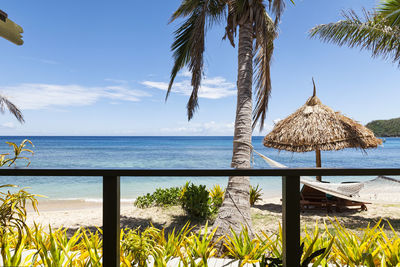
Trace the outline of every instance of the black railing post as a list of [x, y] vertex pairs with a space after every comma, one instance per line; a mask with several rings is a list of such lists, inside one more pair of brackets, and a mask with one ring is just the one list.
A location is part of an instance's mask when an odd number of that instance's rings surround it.
[[282, 243], [283, 267], [291, 267], [300, 266], [300, 195], [300, 176], [282, 176], [282, 219], [283, 231]]
[[120, 176], [103, 176], [103, 266], [120, 266]]

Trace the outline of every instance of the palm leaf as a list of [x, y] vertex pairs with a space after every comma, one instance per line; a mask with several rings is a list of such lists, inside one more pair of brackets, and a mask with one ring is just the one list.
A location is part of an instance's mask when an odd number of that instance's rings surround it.
[[170, 81], [166, 95], [166, 99], [168, 98], [177, 74], [182, 68], [186, 66], [192, 74], [191, 84], [192, 88], [192, 92], [187, 105], [188, 121], [192, 118], [194, 113], [198, 107], [198, 94], [203, 74], [203, 68], [204, 62], [203, 55], [205, 48], [205, 36], [207, 23], [211, 25], [214, 22], [219, 22], [224, 13], [224, 2], [221, 0], [185, 0], [177, 10], [176, 10], [171, 18], [171, 22], [182, 16], [189, 17], [182, 24], [175, 33], [175, 40], [170, 48], [173, 52], [174, 62], [170, 77]]
[[0, 95], [0, 110], [3, 114], [6, 108], [16, 117], [19, 122], [23, 123], [24, 121], [22, 113], [17, 107], [4, 96]]
[[[269, 8], [276, 17], [275, 18], [275, 25], [277, 25], [280, 20], [280, 18], [283, 12], [285, 7], [285, 3], [284, 0], [268, 0], [269, 2]], [[293, 3], [291, 4], [294, 4], [294, 1], [293, 0], [289, 0]]]
[[380, 5], [377, 10], [377, 12], [387, 20], [389, 26], [400, 26], [400, 0], [383, 0], [385, 1], [381, 1]]
[[270, 67], [272, 55], [274, 47], [273, 42], [277, 35], [276, 28], [272, 20], [267, 13], [263, 5], [261, 3], [255, 15], [256, 41], [255, 47], [256, 49], [256, 53], [254, 61], [256, 104], [253, 113], [253, 129], [258, 122], [260, 122], [260, 129], [262, 129], [266, 115], [271, 88], [271, 82]]
[[353, 11], [343, 13], [345, 20], [334, 23], [319, 25], [310, 30], [310, 37], [319, 37], [319, 39], [325, 42], [336, 44], [340, 46], [346, 45], [351, 48], [358, 47], [361, 49], [370, 50], [373, 57], [380, 56], [386, 59], [391, 58], [395, 62], [400, 61], [400, 28], [396, 26], [389, 26], [387, 20], [380, 15], [368, 13], [364, 11], [364, 18], [362, 19]]

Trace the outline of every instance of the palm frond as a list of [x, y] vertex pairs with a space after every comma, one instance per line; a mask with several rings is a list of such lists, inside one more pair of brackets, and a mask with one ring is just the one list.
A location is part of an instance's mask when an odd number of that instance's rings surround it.
[[181, 4], [178, 9], [174, 12], [172, 16], [171, 15], [170, 23], [177, 19], [177, 18], [190, 16], [193, 11], [201, 4], [202, 0], [183, 0]]
[[[284, 0], [268, 0], [269, 2], [269, 8], [275, 16], [275, 25], [279, 24], [280, 18], [283, 12], [285, 7], [285, 3]], [[294, 0], [289, 0], [293, 3], [291, 4], [294, 4]]]
[[3, 114], [6, 108], [16, 117], [19, 122], [23, 123], [24, 121], [24, 119], [21, 111], [10, 101], [4, 96], [1, 96], [0, 94], [0, 110]]
[[359, 18], [353, 10], [344, 14], [345, 20], [334, 23], [319, 25], [310, 30], [310, 37], [319, 37], [322, 41], [339, 45], [340, 46], [346, 45], [351, 48], [358, 47], [362, 50], [370, 50], [373, 57], [380, 56], [384, 58], [391, 58], [395, 62], [400, 61], [400, 28], [396, 26], [388, 26], [386, 20], [380, 16], [375, 14], [370, 14], [364, 11], [364, 19]]
[[277, 36], [276, 28], [272, 19], [270, 18], [263, 5], [257, 8], [257, 12], [255, 15], [255, 24], [256, 38], [255, 49], [256, 53], [254, 61], [255, 84], [256, 98], [256, 105], [253, 111], [253, 129], [258, 122], [260, 122], [260, 130], [262, 130], [264, 125], [271, 89], [271, 84], [270, 65], [274, 47], [273, 42]]
[[215, 22], [219, 22], [224, 15], [225, 5], [223, 0], [193, 0], [193, 1], [185, 0], [172, 17], [170, 21], [174, 21], [177, 18], [183, 16], [188, 16], [187, 20], [181, 25], [175, 33], [175, 40], [170, 48], [174, 52], [173, 56], [175, 61], [171, 72], [170, 81], [166, 96], [167, 100], [177, 74], [183, 67], [187, 66], [192, 75], [191, 83], [192, 89], [192, 94], [187, 104], [188, 120], [192, 118], [194, 113], [198, 107], [198, 94], [203, 74], [203, 67], [204, 63], [203, 56], [205, 48], [205, 35], [207, 28], [207, 21], [210, 26]]
[[377, 13], [382, 16], [387, 20], [389, 26], [400, 26], [400, 0], [384, 0], [383, 2], [382, 0], [377, 10]]

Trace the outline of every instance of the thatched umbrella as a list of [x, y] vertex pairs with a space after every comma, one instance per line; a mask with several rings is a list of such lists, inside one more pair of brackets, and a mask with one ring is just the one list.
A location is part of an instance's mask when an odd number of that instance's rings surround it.
[[[281, 150], [285, 150], [295, 152], [301, 152], [316, 151], [316, 166], [321, 168], [321, 159], [320, 150], [338, 150], [346, 148], [359, 148], [363, 150], [369, 148], [375, 148], [383, 142], [374, 136], [373, 132], [357, 122], [337, 112], [333, 111], [330, 107], [323, 105], [316, 95], [316, 87], [313, 79], [314, 92], [313, 90], [313, 96], [308, 99], [306, 103], [291, 115], [277, 123], [272, 131], [264, 138], [263, 143], [266, 147], [270, 147]], [[321, 181], [321, 177], [317, 177], [317, 180]]]

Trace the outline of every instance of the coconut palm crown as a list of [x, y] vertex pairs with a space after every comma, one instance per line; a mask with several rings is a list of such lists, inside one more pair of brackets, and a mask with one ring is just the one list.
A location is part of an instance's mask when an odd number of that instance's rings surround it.
[[[273, 41], [277, 36], [276, 25], [279, 20], [284, 7], [284, 0], [270, 0], [266, 3], [262, 0], [183, 0], [181, 5], [172, 15], [170, 22], [172, 22], [179, 18], [187, 18], [175, 32], [175, 39], [171, 47], [173, 53], [174, 61], [167, 93], [166, 98], [168, 98], [176, 76], [182, 68], [187, 67], [192, 74], [191, 85], [193, 89], [187, 105], [188, 120], [192, 119], [195, 112], [198, 107], [198, 92], [202, 81], [204, 63], [203, 54], [205, 50], [205, 39], [207, 28], [216, 24], [226, 23], [225, 34], [223, 38], [228, 38], [233, 47], [235, 47], [234, 39], [238, 27], [247, 23], [252, 27], [251, 32], [255, 41], [256, 54], [254, 59], [256, 75], [255, 89], [257, 96], [257, 104], [253, 114], [254, 124], [259, 121], [262, 129], [268, 104], [268, 100], [271, 88], [270, 71], [269, 69], [273, 50]], [[266, 4], [268, 4], [268, 8], [276, 15], [274, 22], [268, 14]]]
[[[204, 66], [205, 37], [207, 29], [216, 24], [224, 24], [225, 32], [220, 36], [230, 41], [231, 45], [235, 47], [235, 39], [238, 29], [238, 58], [237, 103], [233, 142], [233, 152], [231, 167], [236, 168], [251, 168], [250, 159], [252, 147], [251, 143], [252, 131], [257, 122], [263, 127], [266, 112], [271, 88], [270, 65], [273, 49], [273, 42], [277, 35], [277, 26], [284, 7], [284, 0], [182, 0], [181, 4], [171, 17], [171, 22], [179, 18], [186, 18], [175, 32], [175, 39], [171, 48], [173, 52], [174, 62], [166, 98], [170, 93], [176, 76], [181, 69], [185, 67], [191, 72], [192, 76], [191, 80], [192, 92], [187, 105], [187, 114], [190, 121], [198, 107], [198, 94], [201, 84]], [[244, 225], [251, 231], [252, 227], [251, 223], [249, 197], [250, 184], [249, 177], [235, 177], [230, 177], [223, 202], [214, 225], [218, 226], [217, 236], [230, 233], [230, 228], [238, 232]], [[253, 91], [253, 69], [255, 73], [254, 85], [256, 97], [254, 110], [252, 97]], [[274, 21], [267, 12], [268, 8], [275, 16]]]
[[333, 43], [341, 46], [346, 45], [350, 47], [358, 47], [361, 49], [370, 50], [373, 57], [381, 56], [386, 59], [390, 59], [394, 62], [400, 64], [400, 0], [382, 0], [377, 8], [372, 12], [364, 11], [362, 16], [357, 15], [353, 10], [348, 11], [343, 13], [344, 20], [333, 23], [318, 25], [310, 30], [310, 37], [317, 37], [323, 41]]

